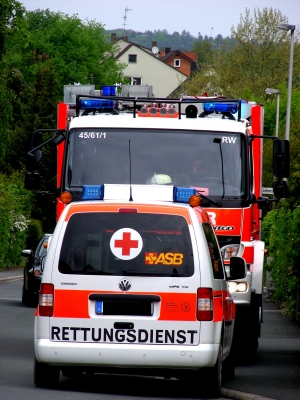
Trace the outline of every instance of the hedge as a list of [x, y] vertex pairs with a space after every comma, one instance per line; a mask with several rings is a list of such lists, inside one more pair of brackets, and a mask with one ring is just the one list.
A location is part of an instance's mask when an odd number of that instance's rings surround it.
[[0, 244], [0, 269], [7, 267], [13, 267], [21, 264], [21, 252], [25, 247], [26, 243], [28, 223], [32, 205], [32, 193], [24, 189], [22, 176], [16, 173], [9, 177], [3, 174], [0, 174]]
[[300, 207], [296, 207], [292, 212], [288, 202], [283, 200], [280, 203], [277, 208], [269, 212], [264, 219], [262, 226], [262, 236], [266, 243], [266, 248], [268, 249], [271, 263], [265, 267], [270, 273], [274, 289], [272, 296], [280, 305], [287, 315], [296, 318], [300, 315], [299, 289], [300, 277], [299, 273], [300, 259]]

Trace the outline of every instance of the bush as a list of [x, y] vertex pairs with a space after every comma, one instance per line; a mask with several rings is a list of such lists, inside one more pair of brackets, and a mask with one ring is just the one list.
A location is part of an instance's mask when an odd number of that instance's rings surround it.
[[17, 173], [8, 178], [4, 174], [0, 174], [0, 244], [0, 268], [18, 266], [21, 261], [21, 252], [25, 246], [27, 235], [28, 218], [30, 214], [32, 203], [32, 194], [23, 188], [23, 178]]
[[297, 318], [299, 311], [299, 305], [297, 301], [297, 294], [299, 287], [299, 272], [298, 267], [300, 263], [300, 207], [296, 207], [292, 212], [287, 201], [282, 201], [277, 208], [268, 213], [263, 222], [263, 237], [268, 247], [270, 257], [272, 260], [270, 264], [267, 268], [270, 272], [274, 288], [273, 298], [280, 303], [280, 305], [285, 311], [287, 315]]
[[43, 235], [44, 234], [41, 221], [36, 219], [30, 219], [28, 223], [27, 238], [26, 244], [26, 248], [31, 249], [35, 249], [39, 241]]

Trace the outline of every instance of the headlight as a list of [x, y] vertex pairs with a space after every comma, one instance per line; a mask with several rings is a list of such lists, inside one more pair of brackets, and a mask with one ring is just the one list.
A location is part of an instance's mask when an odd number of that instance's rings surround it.
[[239, 282], [229, 281], [228, 284], [228, 288], [230, 293], [242, 292], [246, 292], [248, 289], [248, 283], [246, 282]]
[[41, 277], [43, 273], [42, 272], [40, 268], [41, 267], [35, 267], [34, 270], [34, 276], [37, 277]]
[[243, 253], [244, 249], [244, 245], [242, 244], [235, 244], [231, 245], [227, 245], [222, 247], [221, 249], [221, 253], [223, 260], [230, 260], [231, 257], [236, 256], [241, 256]]

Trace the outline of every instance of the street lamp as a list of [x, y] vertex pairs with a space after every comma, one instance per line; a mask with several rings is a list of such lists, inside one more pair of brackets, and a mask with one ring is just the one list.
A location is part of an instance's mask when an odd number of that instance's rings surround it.
[[294, 37], [295, 25], [292, 25], [282, 23], [278, 25], [278, 29], [286, 31], [291, 31], [290, 50], [289, 66], [288, 87], [287, 107], [286, 118], [286, 126], [285, 139], [289, 141], [290, 123], [291, 102], [292, 80], [293, 58]]
[[279, 119], [279, 113], [280, 95], [280, 90], [271, 88], [267, 88], [265, 91], [266, 94], [271, 95], [276, 94], [277, 96], [277, 102], [276, 119], [276, 131], [275, 136], [278, 138]]

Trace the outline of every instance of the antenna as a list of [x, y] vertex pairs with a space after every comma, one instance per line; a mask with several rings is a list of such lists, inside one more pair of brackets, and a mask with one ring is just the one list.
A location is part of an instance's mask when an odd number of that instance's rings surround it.
[[129, 201], [133, 201], [132, 194], [132, 190], [131, 175], [131, 151], [130, 138], [129, 141], [129, 170], [130, 186], [130, 194]]
[[132, 11], [132, 9], [130, 9], [127, 7], [125, 8], [124, 21], [124, 25], [123, 23], [124, 29], [124, 37], [125, 35], [126, 31], [126, 27], [127, 23], [126, 25], [127, 13], [128, 11]]

